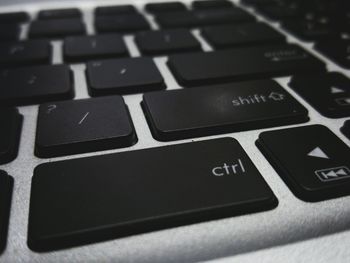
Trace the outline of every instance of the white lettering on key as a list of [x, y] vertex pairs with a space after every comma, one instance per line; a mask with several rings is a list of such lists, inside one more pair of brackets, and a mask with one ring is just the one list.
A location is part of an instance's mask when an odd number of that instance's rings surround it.
[[286, 95], [274, 92], [271, 92], [269, 96], [268, 97], [273, 100], [278, 101], [283, 100], [285, 96]]
[[169, 43], [171, 41], [170, 34], [169, 36], [168, 34], [164, 36], [164, 38], [165, 42]]
[[97, 41], [96, 40], [92, 40], [91, 42], [91, 46], [92, 48], [96, 48], [97, 44]]
[[128, 69], [124, 68], [122, 70], [121, 68], [120, 74], [123, 75], [128, 71], [126, 70]]
[[57, 105], [52, 104], [54, 105], [49, 105], [47, 108], [47, 114], [50, 114], [53, 110], [57, 108]]
[[94, 67], [99, 67], [103, 64], [101, 62], [97, 61], [95, 62], [93, 62], [92, 65]]
[[81, 125], [87, 117], [89, 114], [89, 112], [87, 112], [79, 122], [78, 125]]
[[267, 52], [263, 55], [267, 58], [274, 62], [284, 61], [291, 60], [303, 59], [307, 57], [307, 54], [305, 53], [300, 54], [297, 50], [278, 50], [276, 51]]
[[267, 101], [266, 96], [259, 94], [253, 94], [255, 95], [250, 95], [245, 97], [241, 96], [232, 100], [233, 106], [237, 106], [253, 104], [263, 103]]
[[11, 46], [10, 53], [11, 55], [12, 53], [12, 55], [22, 51], [24, 50], [24, 47], [22, 46], [13, 46], [12, 48]]
[[27, 82], [29, 85], [32, 85], [36, 82], [37, 78], [35, 75], [34, 75], [30, 76], [30, 77]]
[[268, 95], [257, 94], [245, 96], [239, 96], [233, 99], [232, 102], [233, 106], [239, 106], [255, 104], [266, 103], [270, 101], [268, 100], [278, 101], [282, 101], [284, 100], [286, 95], [284, 94], [279, 93], [275, 92], [272, 92]]
[[242, 159], [238, 159], [236, 163], [230, 164], [225, 163], [221, 166], [214, 167], [212, 170], [212, 175], [219, 177], [226, 175], [235, 175], [240, 173], [244, 174], [246, 171], [242, 161], [240, 160]]

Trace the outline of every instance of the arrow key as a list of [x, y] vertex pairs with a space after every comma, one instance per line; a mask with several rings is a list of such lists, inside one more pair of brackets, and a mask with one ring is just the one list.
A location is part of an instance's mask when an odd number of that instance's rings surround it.
[[310, 75], [298, 75], [293, 77], [289, 85], [323, 115], [332, 118], [338, 118], [350, 116], [350, 79], [340, 73], [334, 72], [322, 73]]
[[308, 126], [271, 131], [261, 133], [256, 143], [258, 147], [288, 186], [293, 193], [299, 198], [303, 200], [312, 202], [330, 199], [350, 194], [350, 148], [326, 127], [321, 125], [312, 125]]

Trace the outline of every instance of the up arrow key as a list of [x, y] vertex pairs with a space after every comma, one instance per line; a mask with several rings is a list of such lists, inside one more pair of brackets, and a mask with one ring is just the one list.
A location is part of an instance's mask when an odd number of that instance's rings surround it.
[[308, 156], [315, 157], [319, 158], [330, 159], [322, 150], [321, 148], [317, 147], [315, 148], [310, 152], [309, 151]]

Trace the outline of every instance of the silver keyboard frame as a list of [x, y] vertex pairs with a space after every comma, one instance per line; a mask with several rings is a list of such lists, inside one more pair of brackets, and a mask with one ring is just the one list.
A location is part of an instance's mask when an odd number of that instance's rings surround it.
[[[7, 171], [15, 179], [7, 247], [0, 257], [0, 262], [178, 262], [195, 262], [199, 261], [234, 262], [344, 262], [350, 261], [350, 253], [348, 247], [350, 236], [350, 196], [314, 203], [307, 203], [296, 198], [254, 144], [261, 131], [279, 129], [280, 127], [233, 133], [169, 142], [159, 142], [153, 139], [140, 106], [142, 94], [123, 96], [128, 107], [139, 139], [138, 144], [127, 148], [49, 159], [39, 159], [33, 155], [38, 106], [18, 107], [24, 119], [18, 159], [8, 164], [1, 165], [0, 169]], [[131, 236], [74, 248], [46, 253], [36, 253], [27, 248], [27, 229], [31, 180], [34, 167], [42, 163], [68, 159], [141, 149], [201, 140], [207, 140], [221, 137], [234, 137], [239, 141], [279, 200], [278, 207], [269, 211], [217, 220]], [[119, 4], [132, 3], [141, 10], [146, 1], [68, 1], [38, 0], [3, 0], [0, 4], [0, 12], [24, 10], [35, 16], [38, 10], [48, 8], [78, 7], [84, 10], [84, 18], [88, 26], [88, 33], [93, 34], [92, 19], [93, 21], [92, 9], [98, 5]], [[327, 126], [346, 143], [350, 146], [350, 141], [342, 135], [339, 129], [347, 118], [331, 119], [322, 116], [287, 86], [289, 78], [277, 78], [276, 80], [309, 110], [310, 121], [304, 124], [285, 126], [289, 127], [319, 124]], [[74, 72], [76, 99], [88, 97], [84, 73], [85, 65], [77, 64], [71, 67]], [[288, 41], [300, 45], [327, 63], [328, 70], [340, 72], [350, 77], [350, 71], [341, 68], [313, 50], [311, 44], [303, 43], [288, 34]], [[164, 77], [168, 89], [180, 89], [166, 65], [166, 57], [156, 57], [155, 61]], [[140, 55], [131, 35], [124, 37], [132, 57]], [[55, 41], [53, 63], [62, 63], [62, 55], [60, 51], [61, 41]], [[196, 29], [192, 33], [199, 39], [205, 51], [210, 51], [210, 47]], [[272, 23], [258, 15], [258, 20], [266, 22], [276, 28], [277, 23]], [[23, 26], [22, 39], [26, 35], [28, 28]], [[147, 16], [152, 26], [156, 28], [151, 16]]]

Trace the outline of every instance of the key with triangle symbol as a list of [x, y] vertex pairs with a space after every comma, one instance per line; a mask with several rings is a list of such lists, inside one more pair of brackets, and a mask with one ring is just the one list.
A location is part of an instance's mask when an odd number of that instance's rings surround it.
[[306, 100], [318, 111], [324, 116], [332, 118], [338, 118], [350, 116], [350, 79], [340, 73], [334, 72], [323, 73], [312, 75], [302, 75], [294, 76], [289, 84], [294, 90]]
[[285, 182], [293, 193], [302, 200], [311, 202], [324, 200], [346, 195], [350, 195], [350, 148], [339, 138], [327, 128], [321, 125], [312, 125], [308, 126], [271, 131], [261, 133], [256, 143], [258, 147], [280, 176]]
[[329, 159], [329, 158], [320, 147], [317, 147], [313, 149], [308, 155], [308, 156], [320, 158]]

